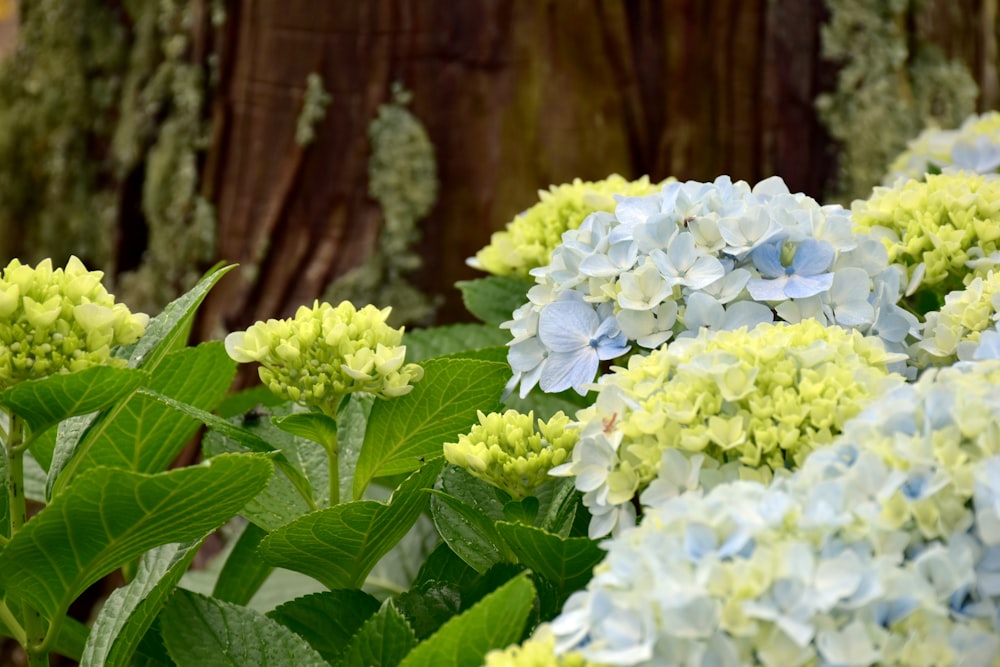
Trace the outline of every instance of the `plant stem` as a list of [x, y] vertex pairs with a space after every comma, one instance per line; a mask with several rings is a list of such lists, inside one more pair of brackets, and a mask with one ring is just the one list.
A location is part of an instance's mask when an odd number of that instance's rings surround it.
[[340, 503], [339, 457], [339, 451], [337, 438], [335, 434], [332, 442], [323, 443], [327, 453], [329, 473], [329, 506], [332, 507]]

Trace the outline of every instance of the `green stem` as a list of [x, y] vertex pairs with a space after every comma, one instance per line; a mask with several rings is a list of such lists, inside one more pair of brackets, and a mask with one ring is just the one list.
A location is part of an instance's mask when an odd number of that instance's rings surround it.
[[332, 507], [340, 503], [339, 457], [339, 452], [337, 438], [334, 434], [332, 442], [323, 443], [327, 453], [329, 473], [329, 506]]
[[5, 601], [0, 601], [0, 622], [2, 622], [10, 636], [23, 646], [27, 643], [27, 639], [25, 631], [18, 620], [7, 605]]

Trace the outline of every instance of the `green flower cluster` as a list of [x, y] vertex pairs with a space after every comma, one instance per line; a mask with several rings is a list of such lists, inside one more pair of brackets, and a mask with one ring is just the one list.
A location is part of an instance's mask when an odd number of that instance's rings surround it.
[[923, 333], [923, 338], [916, 346], [916, 361], [918, 366], [947, 366], [958, 360], [971, 361], [983, 331], [993, 327], [1000, 318], [1000, 272], [991, 271], [984, 277], [980, 276], [973, 279], [965, 289], [952, 292], [946, 295], [944, 304], [940, 310], [927, 313]]
[[995, 159], [976, 160], [962, 159], [967, 153], [975, 153], [976, 149], [996, 155], [994, 148], [1000, 141], [1000, 112], [990, 111], [980, 115], [973, 114], [967, 118], [958, 130], [943, 130], [933, 126], [923, 130], [917, 138], [909, 142], [906, 149], [891, 163], [883, 184], [891, 185], [900, 179], [923, 179], [927, 173], [934, 173], [953, 165], [968, 168], [979, 166], [992, 171], [996, 169]]
[[349, 300], [335, 306], [317, 301], [311, 309], [302, 305], [291, 319], [257, 322], [245, 331], [230, 333], [224, 341], [229, 357], [241, 363], [260, 362], [260, 379], [276, 395], [309, 406], [317, 406], [328, 414], [334, 415], [342, 397], [351, 392], [368, 392], [384, 398], [400, 396], [412, 391], [412, 384], [423, 377], [423, 368], [416, 364], [404, 364], [406, 348], [401, 343], [404, 328], [395, 329], [385, 324], [391, 308], [379, 309], [370, 305], [357, 310]]
[[552, 633], [550, 624], [542, 624], [535, 632], [532, 637], [526, 640], [521, 644], [491, 651], [485, 657], [484, 667], [602, 667], [596, 663], [586, 660], [581, 654], [574, 652], [567, 652], [560, 655], [555, 655], [555, 637]]
[[856, 230], [880, 237], [888, 250], [890, 262], [904, 264], [909, 272], [910, 286], [906, 291], [911, 294], [921, 285], [939, 299], [948, 292], [963, 287], [963, 281], [971, 280], [968, 262], [972, 262], [977, 274], [983, 274], [994, 265], [989, 259], [1000, 247], [1000, 179], [964, 172], [957, 174], [928, 175], [925, 182], [911, 181], [891, 187], [876, 187], [869, 200], [856, 200], [851, 207]]
[[587, 216], [597, 211], [613, 211], [616, 203], [613, 195], [639, 196], [658, 192], [662, 184], [651, 183], [646, 176], [630, 182], [616, 173], [601, 181], [586, 182], [576, 178], [572, 183], [551, 186], [548, 191], [538, 191], [540, 201], [514, 218], [504, 230], [493, 233], [489, 244], [468, 260], [469, 265], [495, 275], [528, 277], [531, 269], [549, 264], [553, 249], [558, 246], [565, 231], [578, 228]]
[[504, 413], [478, 414], [479, 422], [467, 435], [459, 435], [458, 443], [444, 443], [444, 455], [448, 462], [466, 469], [471, 474], [503, 490], [517, 501], [532, 495], [536, 488], [549, 479], [548, 471], [568, 459], [578, 438], [577, 430], [569, 428], [570, 419], [560, 410], [547, 421], [537, 420], [537, 430], [533, 410], [524, 415], [515, 410], [508, 410]]
[[103, 272], [87, 270], [76, 256], [70, 258], [65, 268], [53, 268], [48, 258], [33, 268], [14, 259], [4, 268], [0, 277], [0, 388], [7, 388], [22, 381], [81, 370], [100, 365], [123, 366], [128, 362], [111, 356], [112, 347], [133, 343], [144, 334], [149, 317], [141, 313], [131, 313], [127, 306], [117, 302], [101, 283]]

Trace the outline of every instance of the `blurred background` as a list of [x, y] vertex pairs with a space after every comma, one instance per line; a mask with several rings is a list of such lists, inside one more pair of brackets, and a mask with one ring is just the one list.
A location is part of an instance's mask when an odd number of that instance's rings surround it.
[[396, 324], [446, 323], [467, 319], [453, 283], [477, 274], [463, 263], [551, 184], [609, 176], [711, 180], [721, 173], [753, 182], [773, 174], [821, 201], [846, 203], [869, 194], [894, 156], [925, 126], [956, 127], [968, 114], [998, 106], [998, 0], [339, 0], [0, 0], [0, 259], [65, 261], [71, 253], [105, 272], [111, 290], [134, 309], [155, 313], [219, 260], [241, 264], [208, 298], [195, 333], [204, 340], [270, 317], [283, 317], [316, 298], [395, 306]]

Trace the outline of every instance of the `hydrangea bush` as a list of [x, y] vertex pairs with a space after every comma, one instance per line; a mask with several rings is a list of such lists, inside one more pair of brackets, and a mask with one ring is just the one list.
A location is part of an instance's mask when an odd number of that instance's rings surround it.
[[982, 114], [969, 116], [957, 130], [943, 130], [935, 127], [925, 129], [920, 135], [908, 143], [907, 148], [892, 163], [882, 185], [891, 186], [899, 181], [922, 180], [926, 174], [947, 173], [962, 170], [983, 174], [996, 174], [1000, 165], [1000, 112], [990, 111]]
[[700, 329], [731, 330], [774, 321], [795, 323], [807, 318], [881, 338], [892, 351], [903, 351], [908, 337], [915, 332], [916, 319], [897, 305], [900, 295], [900, 270], [890, 265], [886, 250], [876, 238], [853, 231], [849, 212], [838, 206], [822, 206], [806, 195], [790, 193], [781, 178], [773, 177], [753, 186], [721, 177], [712, 183], [670, 182], [658, 193], [641, 197], [619, 197], [614, 213], [599, 212], [587, 217], [579, 229], [566, 232], [549, 265], [531, 271], [537, 284], [528, 292], [528, 302], [514, 312], [511, 320], [503, 325], [512, 335], [508, 360], [514, 372], [509, 391], [518, 387], [522, 398], [537, 384], [546, 393], [572, 388], [583, 394], [595, 377], [601, 361], [619, 357], [629, 350], [653, 349], [675, 338], [695, 335]]

